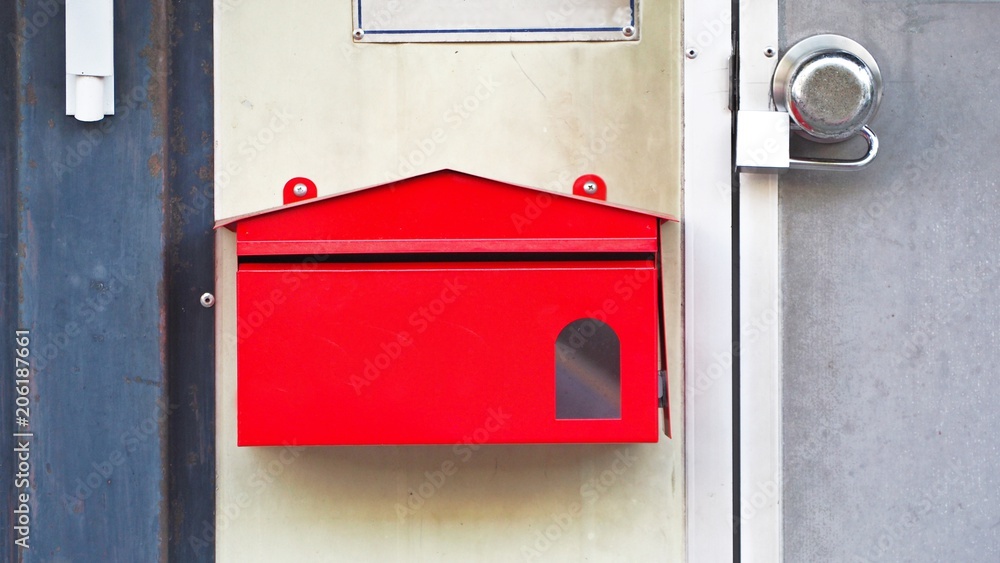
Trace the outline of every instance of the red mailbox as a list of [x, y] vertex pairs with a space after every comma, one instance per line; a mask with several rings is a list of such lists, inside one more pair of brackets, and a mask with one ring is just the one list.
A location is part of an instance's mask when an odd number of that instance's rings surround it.
[[291, 180], [284, 190], [286, 207], [235, 221], [239, 266], [237, 278], [238, 440], [240, 446], [297, 445], [612, 442], [653, 442], [658, 437], [659, 375], [664, 359], [658, 263], [660, 217], [609, 206], [602, 200], [604, 186], [585, 182], [571, 196], [552, 194], [447, 171], [318, 200], [314, 184], [305, 179]]

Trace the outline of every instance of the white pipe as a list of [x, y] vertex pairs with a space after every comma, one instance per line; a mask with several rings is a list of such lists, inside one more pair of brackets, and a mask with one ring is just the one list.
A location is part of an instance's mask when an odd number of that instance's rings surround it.
[[114, 115], [113, 0], [66, 0], [66, 114], [75, 116], [78, 120], [88, 122], [99, 121], [106, 115]]

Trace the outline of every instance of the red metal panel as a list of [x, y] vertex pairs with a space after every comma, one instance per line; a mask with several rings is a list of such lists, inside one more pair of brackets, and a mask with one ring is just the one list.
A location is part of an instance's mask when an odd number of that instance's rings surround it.
[[656, 252], [659, 219], [650, 215], [611, 207], [603, 203], [531, 190], [450, 171], [442, 171], [384, 186], [287, 207], [238, 221], [237, 227], [238, 253], [242, 255], [279, 255], [331, 253], [570, 252]]
[[515, 251], [519, 253], [656, 253], [655, 238], [582, 239], [513, 239], [505, 240], [483, 239], [419, 240], [350, 240], [316, 241], [300, 240], [282, 241], [278, 240], [238, 242], [239, 255], [295, 255], [300, 256], [334, 254], [381, 254], [385, 253], [402, 254], [451, 253], [509, 253]]
[[[647, 442], [657, 441], [657, 275], [653, 261], [597, 262], [401, 264], [315, 264], [311, 265], [241, 264], [238, 277], [238, 441], [240, 445], [454, 444], [458, 443]], [[608, 324], [619, 337], [621, 365], [621, 418], [601, 420], [557, 420], [555, 416], [555, 340], [566, 326], [581, 318], [595, 318]]]

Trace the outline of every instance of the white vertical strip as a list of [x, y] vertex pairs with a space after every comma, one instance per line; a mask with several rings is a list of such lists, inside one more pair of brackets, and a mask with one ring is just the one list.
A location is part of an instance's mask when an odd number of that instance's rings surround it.
[[113, 0], [67, 0], [65, 9], [66, 95], [66, 115], [75, 115], [81, 121], [94, 122], [114, 113]]
[[732, 521], [733, 492], [732, 371], [732, 284], [731, 113], [729, 107], [732, 15], [729, 0], [685, 0], [685, 99], [684, 156], [685, 332], [685, 428], [687, 492], [688, 562], [733, 562]]
[[113, 0], [66, 0], [66, 73], [75, 75], [105, 77], [113, 74]]
[[[740, 387], [741, 491], [741, 554], [743, 563], [771, 563], [781, 561], [782, 489], [781, 466], [781, 346], [780, 241], [777, 176], [772, 174], [741, 174], [740, 198], [741, 383]], [[778, 0], [742, 0], [741, 5], [739, 37], [740, 47], [740, 110], [770, 110], [770, 84], [778, 56]]]

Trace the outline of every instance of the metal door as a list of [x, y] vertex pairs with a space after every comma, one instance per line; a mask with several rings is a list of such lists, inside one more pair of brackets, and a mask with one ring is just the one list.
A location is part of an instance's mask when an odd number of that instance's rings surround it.
[[[741, 262], [744, 289], [742, 340], [771, 343], [743, 359], [742, 394], [768, 406], [776, 425], [756, 423], [742, 429], [743, 473], [740, 486], [743, 560], [762, 561], [779, 554], [784, 561], [996, 561], [1000, 555], [1000, 451], [995, 438], [1000, 427], [1000, 306], [996, 285], [1000, 277], [1000, 237], [997, 145], [1000, 140], [1000, 116], [994, 107], [1000, 87], [1000, 57], [993, 27], [1000, 16], [1000, 3], [989, 1], [946, 2], [845, 0], [780, 2], [777, 11], [779, 53], [806, 36], [830, 32], [846, 35], [865, 45], [879, 61], [887, 90], [873, 125], [883, 145], [879, 158], [864, 171], [847, 173], [790, 171], [773, 183], [743, 174], [741, 232], [767, 247], [746, 253]], [[764, 40], [746, 27], [753, 15], [741, 22], [741, 59], [745, 70]], [[792, 151], [838, 155], [857, 152], [859, 146], [819, 147], [793, 143]], [[771, 360], [775, 380], [758, 377]]]

